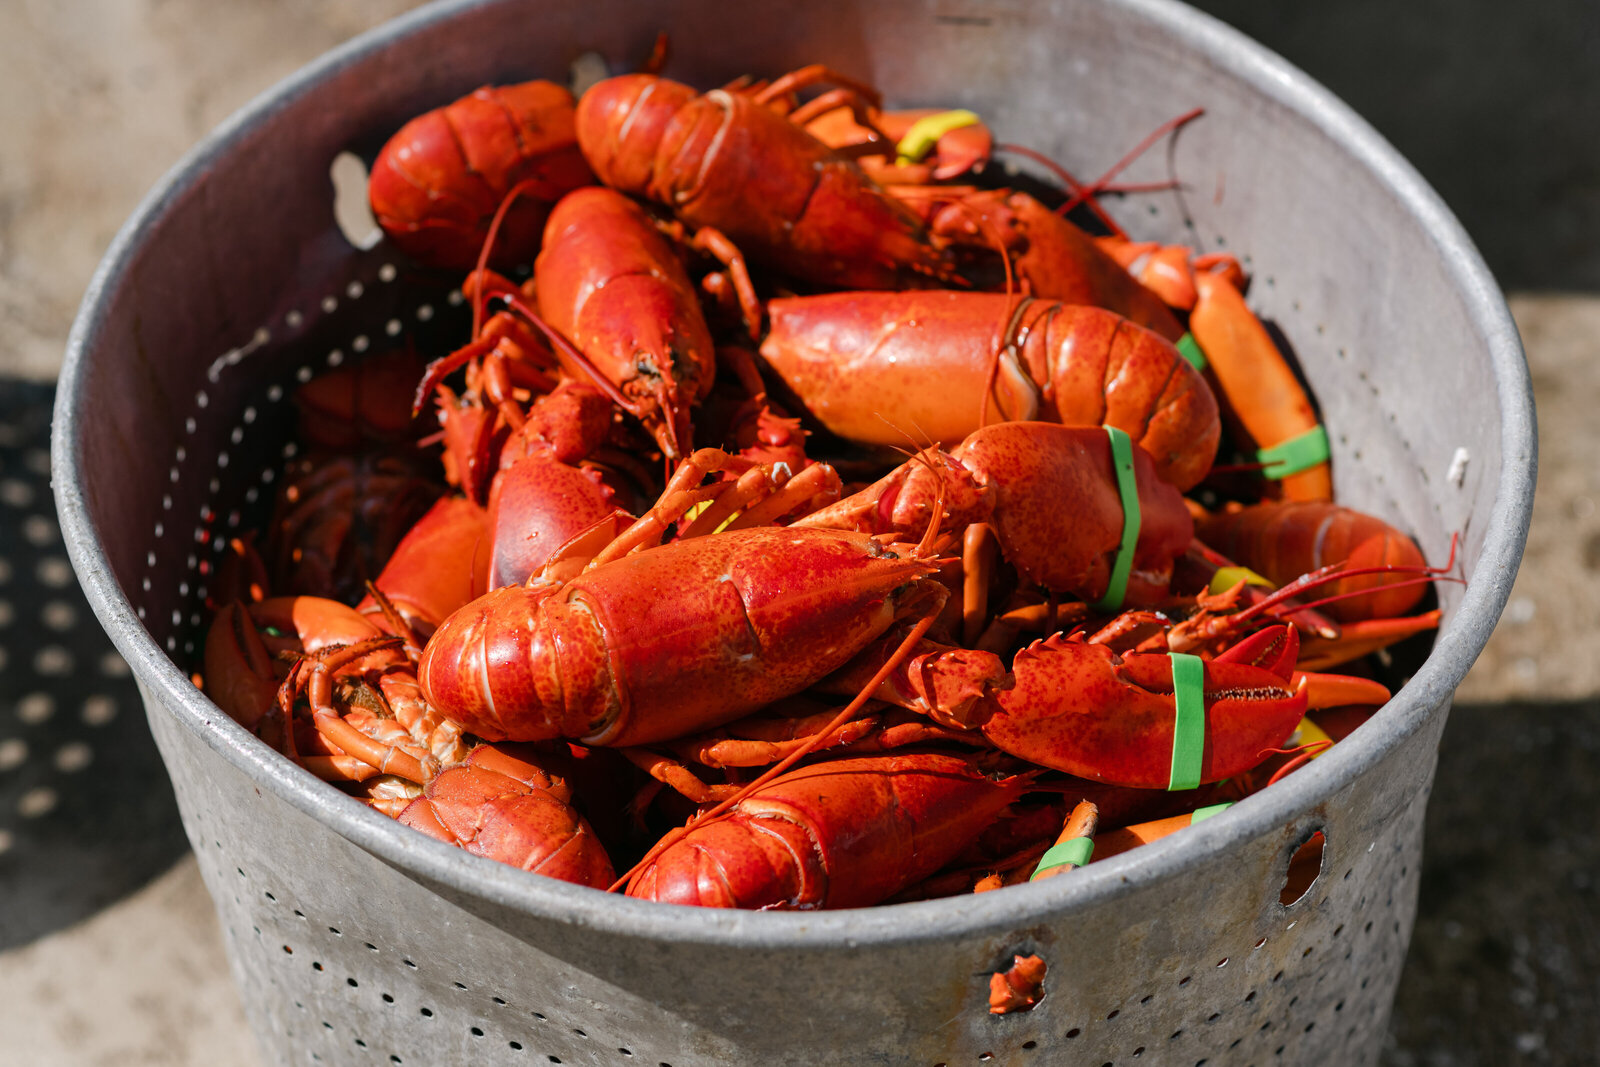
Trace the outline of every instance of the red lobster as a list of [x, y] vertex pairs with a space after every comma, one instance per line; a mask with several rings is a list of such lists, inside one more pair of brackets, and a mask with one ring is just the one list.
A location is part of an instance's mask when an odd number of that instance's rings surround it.
[[647, 863], [629, 882], [628, 895], [658, 901], [714, 907], [809, 909], [869, 906], [932, 874], [966, 848], [1020, 793], [1032, 775], [1016, 775], [997, 782], [978, 772], [964, 758], [930, 753], [831, 761], [802, 768], [779, 777], [737, 803], [727, 815], [702, 822]]
[[594, 181], [575, 142], [573, 97], [566, 89], [547, 80], [495, 88], [486, 87], [408, 122], [382, 147], [369, 178], [369, 198], [377, 222], [401, 251], [426, 265], [465, 271], [476, 262], [497, 209], [512, 189], [520, 186], [524, 193], [507, 213], [492, 263], [507, 267], [528, 261], [537, 252], [549, 206], [570, 190]]
[[776, 85], [757, 97], [718, 89], [702, 95], [689, 86], [651, 75], [633, 74], [603, 80], [585, 93], [577, 108], [577, 136], [586, 159], [602, 181], [616, 189], [664, 204], [690, 227], [714, 226], [753, 260], [805, 280], [854, 288], [893, 288], [951, 274], [947, 256], [936, 248], [916, 216], [866, 176], [859, 167], [765, 104]]

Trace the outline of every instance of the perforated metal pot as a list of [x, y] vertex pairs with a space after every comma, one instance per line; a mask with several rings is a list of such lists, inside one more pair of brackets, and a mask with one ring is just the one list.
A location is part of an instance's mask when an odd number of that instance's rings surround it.
[[[1488, 637], [1509, 590], [1530, 516], [1535, 450], [1529, 383], [1510, 316], [1477, 254], [1437, 197], [1366, 125], [1294, 69], [1203, 15], [1159, 0], [816, 3], [789, 10], [697, 0], [531, 4], [505, 1], [432, 6], [335, 51], [252, 104], [191, 153], [116, 238], [76, 321], [57, 405], [54, 461], [61, 527], [90, 601], [135, 673], [223, 926], [247, 1012], [269, 1060], [286, 1063], [977, 1063], [1361, 1063], [1375, 1059], [1414, 917], [1423, 809], [1451, 693]], [[1007, 140], [1024, 142], [1092, 174], [1159, 122], [1198, 104], [1208, 113], [1181, 136], [1172, 162], [1189, 192], [1135, 197], [1112, 206], [1137, 235], [1247, 251], [1255, 303], [1290, 340], [1325, 412], [1340, 497], [1414, 531], [1433, 560], [1459, 531], [1467, 585], [1440, 589], [1447, 620], [1427, 661], [1378, 717], [1305, 770], [1192, 830], [1066, 877], [971, 898], [826, 914], [730, 914], [648, 905], [529, 876], [440, 845], [358, 805], [268, 752], [193, 689], [188, 680], [211, 546], [270, 492], [295, 378], [438, 323], [450, 307], [379, 248], [353, 250], [333, 224], [328, 169], [341, 150], [369, 153], [407, 118], [484, 83], [563, 74], [577, 53], [596, 48], [620, 69], [642, 56], [658, 27], [673, 32], [673, 75], [701, 85], [821, 60], [880, 85], [891, 102], [973, 107]], [[1047, 996], [1035, 1011], [994, 1018], [986, 1012], [987, 976], [1022, 951], [1048, 960]], [[1327, 835], [1322, 875], [1298, 904], [1278, 901], [1290, 854], [1317, 829]]]

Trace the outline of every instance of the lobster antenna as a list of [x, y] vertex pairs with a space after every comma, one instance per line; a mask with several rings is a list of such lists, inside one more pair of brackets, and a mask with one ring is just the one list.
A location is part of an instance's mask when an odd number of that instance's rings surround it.
[[[1081, 202], [1115, 236], [1128, 240], [1128, 235], [1094, 198], [1096, 187], [1087, 187], [1057, 161], [1046, 155], [1026, 146], [998, 142], [993, 148], [1024, 156], [1044, 166], [1057, 176], [1073, 193], [1074, 205]], [[1056, 213], [1064, 215], [1069, 208], [1058, 208]]]
[[[1206, 112], [1204, 107], [1198, 107], [1160, 125], [1098, 179], [1087, 188], [1076, 191], [1074, 196], [1057, 209], [1058, 214], [1065, 214], [1078, 204], [1106, 188], [1109, 180], [1139, 157], [1158, 140], [1169, 133], [1174, 133]], [[1126, 233], [1118, 235], [1126, 237]]]
[[535, 186], [537, 179], [529, 178], [520, 181], [508, 191], [498, 207], [489, 227], [472, 276], [476, 283], [473, 298], [473, 317], [471, 337], [476, 340], [481, 333], [483, 312], [486, 298], [482, 281], [486, 274], [488, 260], [502, 224], [511, 206], [518, 197]]

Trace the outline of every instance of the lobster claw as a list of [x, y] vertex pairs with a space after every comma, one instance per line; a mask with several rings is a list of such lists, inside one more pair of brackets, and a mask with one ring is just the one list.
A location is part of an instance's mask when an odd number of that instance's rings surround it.
[[263, 718], [275, 707], [278, 682], [274, 674], [271, 656], [244, 606], [237, 601], [221, 608], [208, 633], [204, 653], [206, 694], [228, 715], [245, 728], [254, 731]]
[[[1122, 658], [1106, 647], [1062, 639], [1057, 635], [1019, 651], [1013, 665], [1015, 688], [996, 695], [1001, 709], [983, 728], [985, 735], [1002, 750], [1048, 767], [1115, 785], [1154, 789], [1167, 788], [1172, 780], [1175, 712], [1172, 660], [1168, 655], [1131, 653]], [[1307, 709], [1306, 693], [1292, 689], [1286, 674], [1247, 662], [1213, 660], [1204, 664], [1205, 733], [1199, 781], [1213, 782], [1241, 772], [1257, 763], [1263, 750], [1278, 747], [1288, 739]], [[1274, 627], [1246, 641], [1245, 659], [1264, 654], [1276, 665], [1281, 655], [1267, 652], [1268, 645], [1290, 642]]]

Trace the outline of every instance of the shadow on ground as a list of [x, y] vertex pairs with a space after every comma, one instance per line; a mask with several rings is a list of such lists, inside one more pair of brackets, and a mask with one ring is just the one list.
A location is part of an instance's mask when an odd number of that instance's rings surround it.
[[1600, 974], [1600, 839], [1594, 815], [1600, 800], [1600, 698], [1574, 702], [1462, 705], [1454, 709], [1441, 749], [1438, 775], [1428, 811], [1418, 919], [1397, 998], [1384, 1067], [1491, 1067], [1509, 1064], [1593, 1064], [1600, 1053], [1600, 1015], [1594, 1008]]
[[84, 600], [60, 538], [49, 482], [49, 423], [55, 387], [0, 378], [0, 903], [0, 950], [24, 944], [88, 916], [149, 882], [187, 850], [170, 785], [150, 734], [132, 677]]

